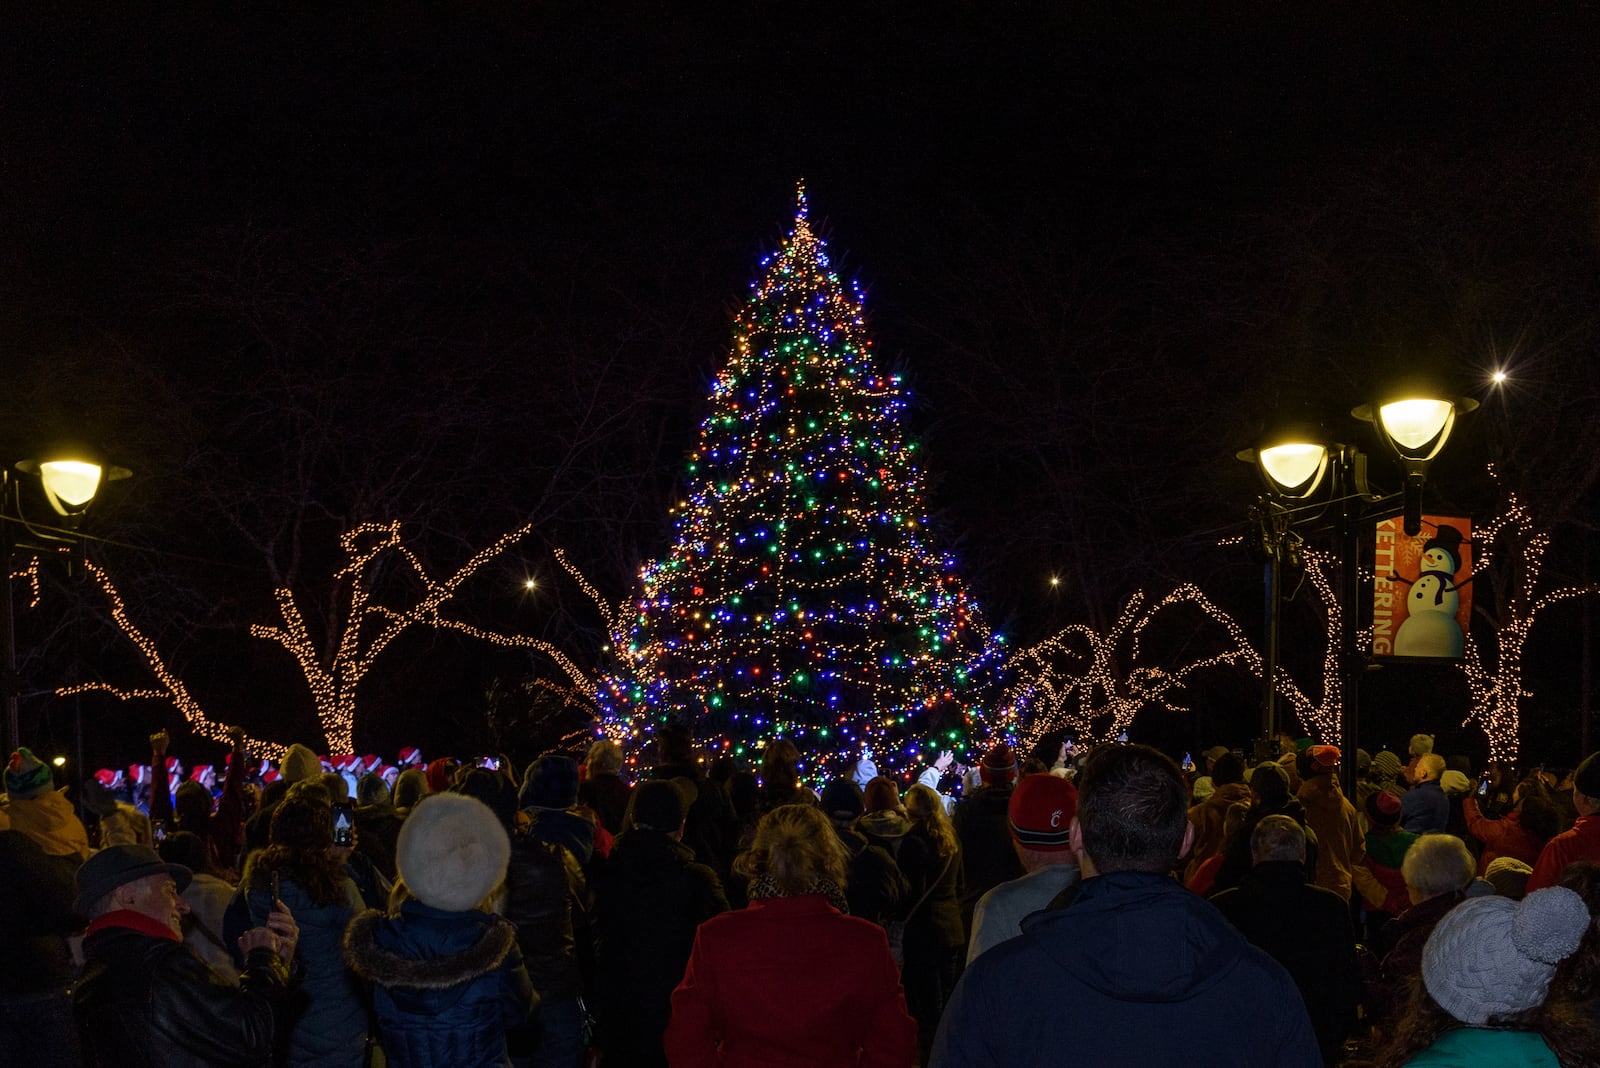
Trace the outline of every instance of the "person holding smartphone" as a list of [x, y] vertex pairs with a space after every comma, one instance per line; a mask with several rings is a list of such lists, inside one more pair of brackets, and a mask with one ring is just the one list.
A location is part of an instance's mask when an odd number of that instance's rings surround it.
[[341, 943], [347, 923], [365, 907], [356, 885], [346, 872], [335, 844], [335, 813], [321, 785], [298, 785], [272, 813], [269, 847], [251, 856], [224, 921], [224, 941], [231, 945], [237, 931], [257, 925], [281, 902], [296, 918], [300, 931], [298, 954], [302, 973], [300, 989], [306, 1005], [293, 1023], [287, 1042], [286, 1065], [362, 1068], [368, 1036], [368, 1018], [358, 982], [345, 965]]

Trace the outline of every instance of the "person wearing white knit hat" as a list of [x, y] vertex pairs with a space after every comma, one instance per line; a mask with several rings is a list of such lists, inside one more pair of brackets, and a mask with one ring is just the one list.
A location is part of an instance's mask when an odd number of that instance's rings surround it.
[[1560, 886], [1535, 891], [1520, 902], [1497, 896], [1474, 897], [1457, 906], [1437, 924], [1422, 954], [1422, 986], [1415, 991], [1405, 1022], [1377, 1058], [1379, 1063], [1413, 1066], [1494, 1065], [1557, 1066], [1598, 1063], [1600, 1044], [1592, 1033], [1563, 1023], [1563, 1015], [1541, 1011], [1558, 965], [1577, 950], [1592, 920], [1581, 896]]

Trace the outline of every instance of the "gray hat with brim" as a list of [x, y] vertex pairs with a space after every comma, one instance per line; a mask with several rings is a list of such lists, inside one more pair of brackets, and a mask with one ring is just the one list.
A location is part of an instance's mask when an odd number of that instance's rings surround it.
[[167, 863], [150, 847], [139, 845], [117, 845], [100, 850], [81, 865], [76, 875], [77, 895], [74, 911], [84, 916], [106, 895], [126, 884], [155, 875], [171, 876], [181, 893], [192, 880], [192, 871], [185, 866]]

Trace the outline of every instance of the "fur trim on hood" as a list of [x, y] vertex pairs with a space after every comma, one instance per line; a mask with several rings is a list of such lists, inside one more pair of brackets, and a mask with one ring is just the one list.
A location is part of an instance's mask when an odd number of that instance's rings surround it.
[[431, 794], [414, 807], [401, 828], [396, 845], [396, 867], [409, 892], [425, 905], [445, 911], [457, 912], [472, 909], [489, 896], [504, 879], [511, 848], [506, 830], [490, 808], [475, 798], [453, 793]]
[[377, 945], [376, 936], [378, 928], [388, 917], [378, 910], [366, 910], [351, 920], [343, 937], [344, 955], [352, 970], [363, 979], [382, 987], [424, 990], [443, 990], [462, 984], [499, 968], [516, 942], [516, 927], [501, 917], [490, 918], [482, 936], [466, 950], [449, 956], [429, 958], [412, 958], [401, 956]]

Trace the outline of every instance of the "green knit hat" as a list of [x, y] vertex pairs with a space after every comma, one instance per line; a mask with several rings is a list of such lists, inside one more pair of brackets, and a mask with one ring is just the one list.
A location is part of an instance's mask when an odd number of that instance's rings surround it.
[[50, 768], [36, 757], [28, 747], [20, 747], [11, 756], [4, 777], [7, 792], [13, 800], [36, 798], [50, 791], [54, 785]]

